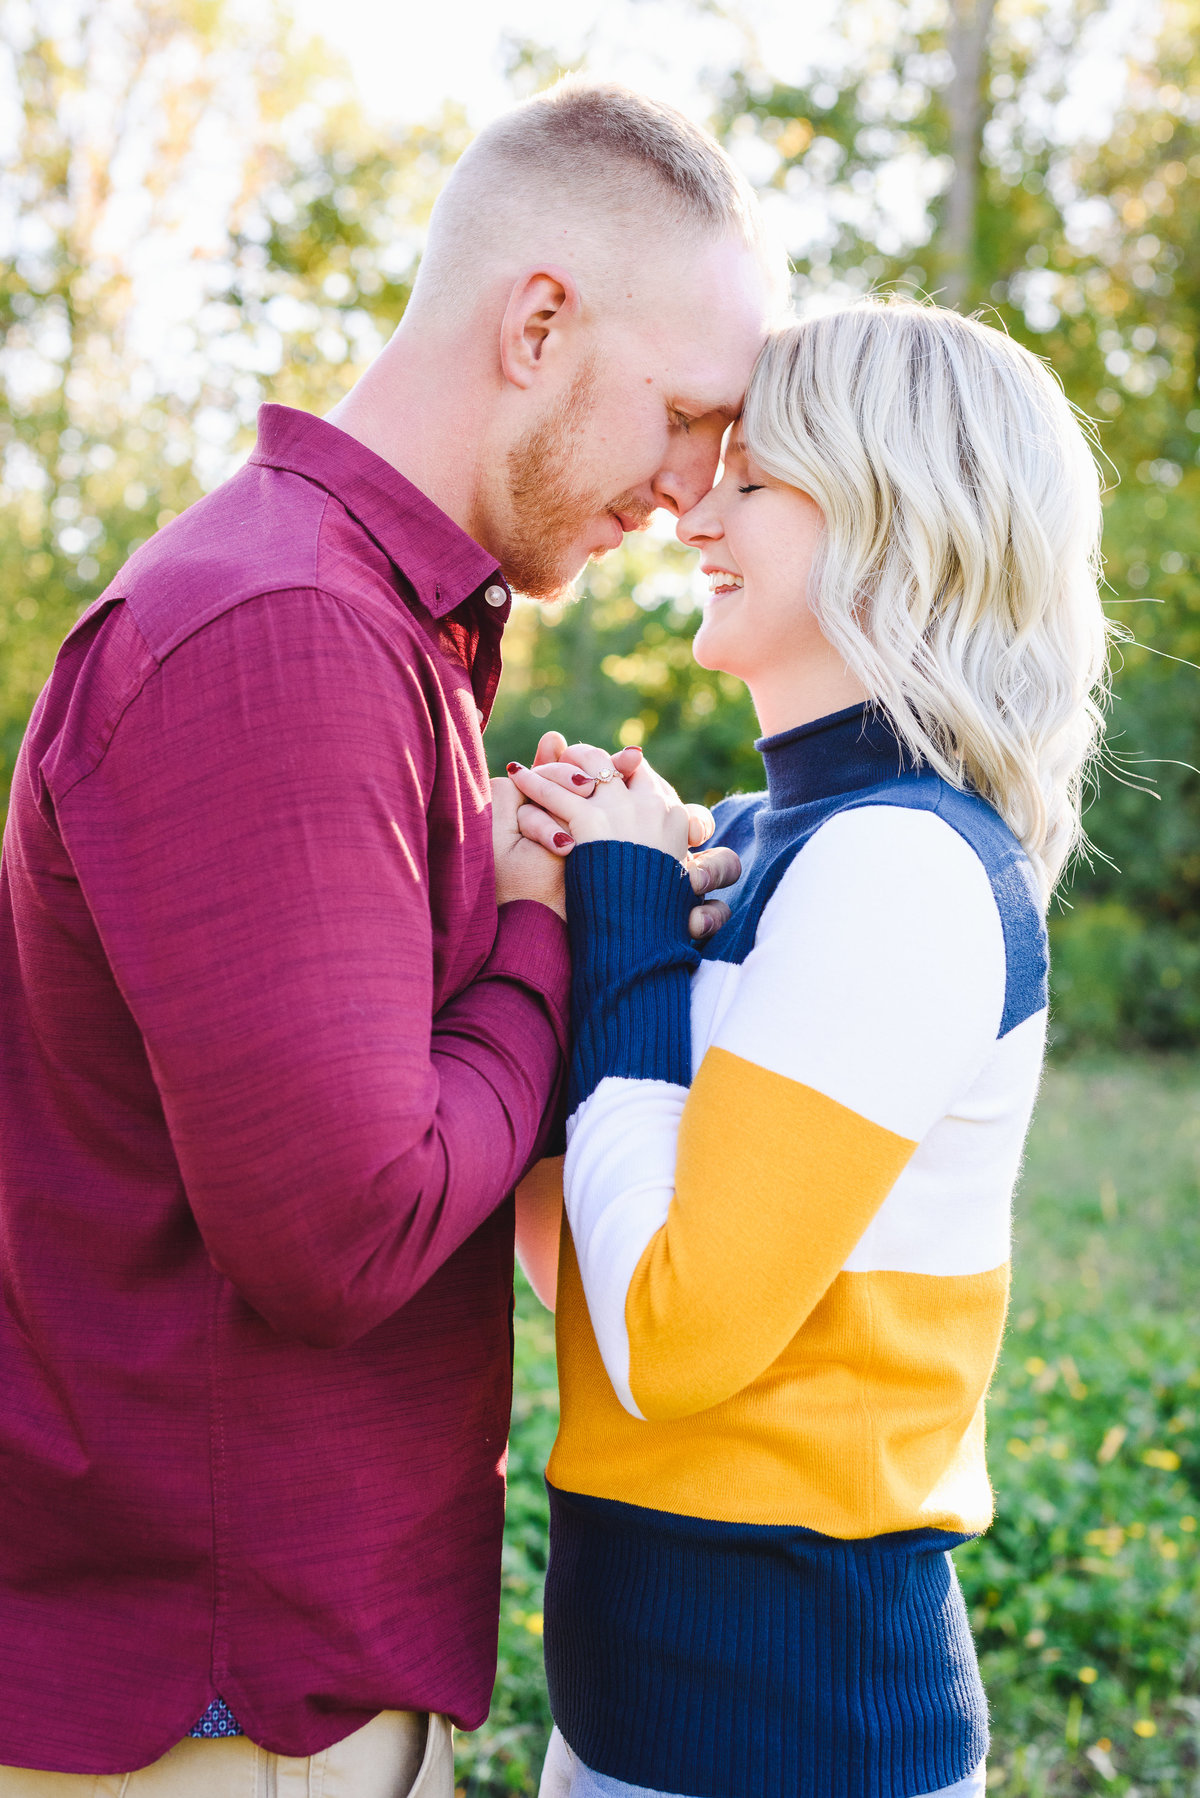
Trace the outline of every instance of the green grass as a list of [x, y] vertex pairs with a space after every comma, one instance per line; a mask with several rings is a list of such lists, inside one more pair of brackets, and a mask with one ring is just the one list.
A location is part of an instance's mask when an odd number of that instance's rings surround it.
[[[1005, 1798], [1057, 1798], [1100, 1792], [1119, 1798], [1200, 1798], [1200, 1202], [1200, 1061], [1074, 1061], [1049, 1070], [1036, 1116], [1018, 1201], [1013, 1303], [1005, 1345], [989, 1404], [990, 1462], [997, 1494], [997, 1521], [989, 1535], [957, 1552], [956, 1561], [974, 1623], [994, 1720], [989, 1785]], [[539, 1657], [546, 1509], [541, 1477], [556, 1418], [552, 1321], [524, 1286], [518, 1295], [516, 1373], [498, 1682], [486, 1728], [459, 1741], [459, 1783], [466, 1794], [534, 1793], [549, 1722]]]

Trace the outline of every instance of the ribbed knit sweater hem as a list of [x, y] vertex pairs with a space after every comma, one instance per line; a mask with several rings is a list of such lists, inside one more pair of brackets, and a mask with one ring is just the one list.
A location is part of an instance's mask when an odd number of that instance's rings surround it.
[[552, 1555], [545, 1599], [547, 1676], [554, 1720], [586, 1766], [617, 1778], [694, 1798], [907, 1798], [951, 1785], [973, 1771], [988, 1751], [987, 1709], [965, 1608], [948, 1551], [964, 1538], [933, 1530], [843, 1542], [800, 1528], [715, 1523], [558, 1491], [550, 1485]]

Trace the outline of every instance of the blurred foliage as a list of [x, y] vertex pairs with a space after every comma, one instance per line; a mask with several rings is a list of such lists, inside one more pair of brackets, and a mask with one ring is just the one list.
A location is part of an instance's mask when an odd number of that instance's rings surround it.
[[[987, 1409], [998, 1517], [989, 1534], [957, 1551], [955, 1559], [973, 1622], [993, 1720], [988, 1786], [1008, 1798], [1077, 1798], [1100, 1792], [1119, 1798], [1196, 1798], [1200, 1793], [1200, 1354], [1194, 1324], [1200, 1296], [1200, 1068], [1194, 1060], [1075, 1060], [1047, 1072], [1016, 1203], [1017, 1237], [1010, 1325]], [[516, 1326], [516, 1381], [505, 1546], [500, 1672], [491, 1719], [482, 1731], [458, 1739], [459, 1779], [467, 1798], [534, 1792], [550, 1721], [539, 1663], [548, 1512], [542, 1476], [557, 1421], [552, 1321], [521, 1281]]]
[[[1200, 948], [1200, 686], [1200, 405], [1195, 354], [1200, 322], [1200, 73], [1194, 53], [1200, 0], [1164, 0], [1153, 37], [1134, 41], [1112, 118], [1088, 103], [1099, 38], [1110, 18], [1100, 0], [998, 0], [982, 54], [975, 222], [968, 247], [947, 248], [954, 96], [946, 31], [969, 0], [859, 0], [843, 9], [804, 86], [780, 84], [748, 48], [742, 66], [714, 77], [715, 124], [791, 237], [800, 300], [889, 286], [937, 292], [948, 282], [1054, 364], [1073, 399], [1096, 420], [1112, 478], [1105, 525], [1111, 614], [1132, 636], [1118, 654], [1111, 745], [1088, 821], [1095, 847], [1056, 921], [1056, 1039], [1063, 1044], [1197, 1041], [1193, 974]], [[254, 409], [264, 397], [321, 409], [339, 397], [403, 312], [432, 195], [469, 136], [461, 113], [388, 135], [366, 125], [337, 59], [297, 34], [283, 11], [202, 0], [6, 0], [0, 62], [20, 113], [3, 153], [0, 285], [0, 795], [31, 705], [64, 630], [142, 538], [225, 473], [252, 440]], [[761, 785], [752, 714], [742, 688], [691, 663], [695, 597], [691, 558], [651, 537], [587, 571], [578, 605], [517, 612], [489, 745], [494, 768], [528, 750], [542, 727], [608, 743], [640, 740], [690, 797]], [[553, 50], [514, 39], [507, 47], [514, 92], [543, 86], [562, 66]]]
[[280, 10], [239, 8], [211, 0], [5, 0], [0, 47], [0, 81], [18, 104], [5, 154], [0, 222], [0, 797], [5, 794], [26, 719], [65, 631], [141, 540], [201, 494], [252, 442], [256, 407], [265, 398], [322, 409], [339, 398], [393, 329], [406, 303], [428, 209], [448, 167], [469, 140], [462, 114], [448, 110], [437, 125], [382, 135], [363, 120], [345, 74], [322, 45], [299, 39]]

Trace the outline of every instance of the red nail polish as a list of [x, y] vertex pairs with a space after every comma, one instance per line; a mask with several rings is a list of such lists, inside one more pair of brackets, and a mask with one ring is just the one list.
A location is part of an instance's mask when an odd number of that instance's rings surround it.
[[517, 771], [521, 771], [522, 765], [518, 762], [513, 761], [506, 764], [506, 772], [510, 776]]
[[584, 786], [590, 784], [591, 778], [581, 773], [576, 773], [571, 776], [573, 784], [580, 786]]
[[553, 840], [554, 846], [560, 849], [564, 848], [573, 843], [572, 837], [568, 834], [564, 832], [559, 832], [554, 835]]

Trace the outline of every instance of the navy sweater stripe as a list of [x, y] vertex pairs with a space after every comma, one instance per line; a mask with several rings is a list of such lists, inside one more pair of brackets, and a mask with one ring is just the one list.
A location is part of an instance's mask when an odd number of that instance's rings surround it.
[[569, 1111], [573, 1113], [605, 1076], [654, 1079], [687, 1087], [691, 1080], [690, 1015], [690, 974], [701, 958], [688, 933], [688, 915], [694, 902], [690, 882], [680, 862], [663, 852], [630, 842], [603, 840], [578, 844], [566, 864], [567, 925], [581, 938], [580, 920], [588, 919], [586, 955], [576, 954], [572, 996], [573, 1051], [569, 1085]]
[[963, 1538], [932, 1530], [857, 1541], [837, 1541], [803, 1529], [714, 1523], [561, 1492], [550, 1486], [552, 1553], [546, 1592], [547, 1671], [553, 1715], [576, 1753], [591, 1768], [622, 1779], [636, 1765], [639, 1783], [700, 1798], [761, 1798], [767, 1791], [802, 1798], [909, 1798], [962, 1780], [983, 1758], [987, 1747], [986, 1706], [963, 1602], [948, 1551]]

